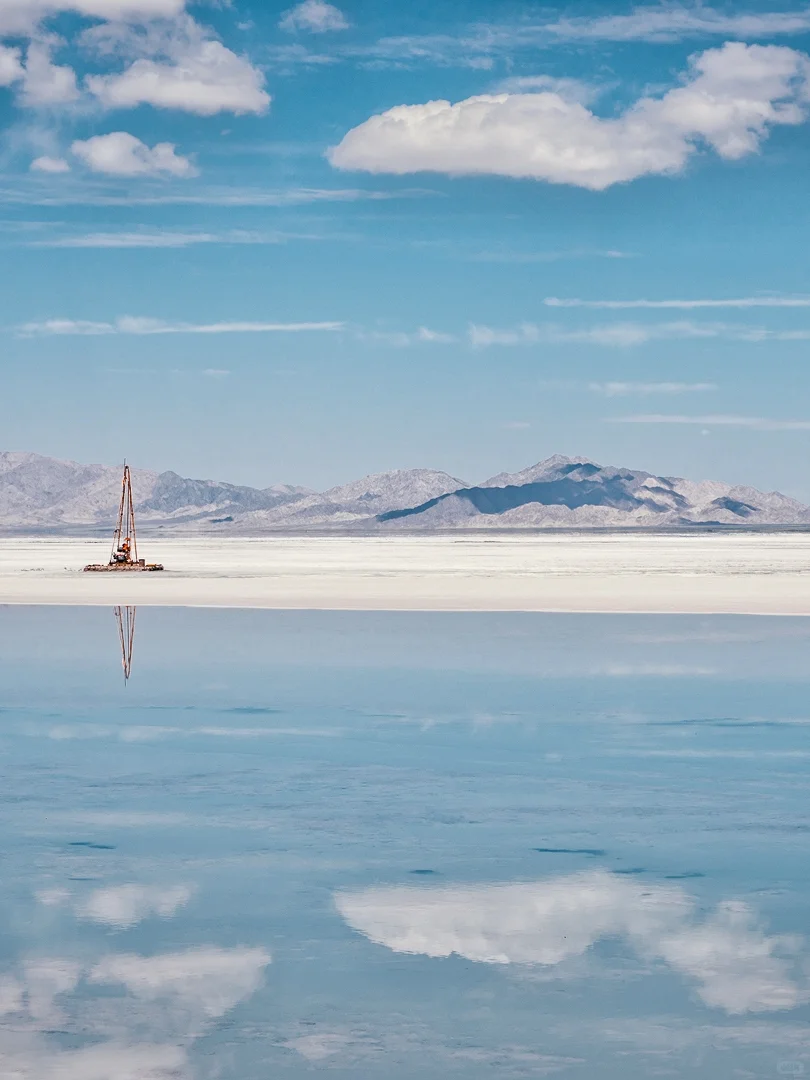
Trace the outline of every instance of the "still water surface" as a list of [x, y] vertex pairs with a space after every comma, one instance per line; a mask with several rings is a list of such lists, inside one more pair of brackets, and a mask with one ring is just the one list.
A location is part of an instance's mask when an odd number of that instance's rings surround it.
[[138, 610], [130, 683], [125, 685], [112, 609], [5, 608], [0, 617], [0, 1077], [29, 1080], [259, 1080], [327, 1073], [335, 1078], [532, 1077], [774, 1077], [810, 1075], [810, 988], [809, 623], [802, 619]]

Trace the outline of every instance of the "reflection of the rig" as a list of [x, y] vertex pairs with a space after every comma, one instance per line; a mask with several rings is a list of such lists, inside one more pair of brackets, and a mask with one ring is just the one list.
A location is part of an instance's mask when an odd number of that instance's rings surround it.
[[114, 612], [117, 623], [121, 648], [122, 664], [126, 684], [129, 680], [131, 673], [135, 626], [136, 606], [115, 606]]

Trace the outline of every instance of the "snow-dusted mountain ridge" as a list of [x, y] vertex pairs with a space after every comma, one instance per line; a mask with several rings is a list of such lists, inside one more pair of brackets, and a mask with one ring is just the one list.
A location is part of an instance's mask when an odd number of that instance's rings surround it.
[[463, 488], [412, 507], [380, 515], [380, 523], [414, 528], [485, 527], [655, 527], [697, 524], [714, 525], [810, 525], [810, 507], [777, 492], [763, 493], [753, 488], [736, 486], [715, 481], [694, 482], [675, 477], [660, 477], [646, 472], [603, 466], [584, 458], [553, 457], [517, 474], [500, 474], [476, 487]]
[[314, 525], [343, 525], [376, 522], [380, 515], [423, 503], [464, 487], [464, 482], [445, 473], [424, 469], [400, 470], [368, 476], [352, 483], [331, 489], [321, 494], [312, 494], [292, 505], [282, 505], [270, 510], [261, 510], [244, 518], [244, 525], [254, 528], [271, 527], [304, 528]]
[[[132, 469], [137, 515], [142, 527], [232, 535], [317, 529], [358, 529], [381, 531], [452, 529], [675, 527], [693, 525], [810, 525], [810, 508], [777, 492], [766, 493], [717, 481], [696, 481], [601, 465], [587, 459], [557, 455], [515, 474], [502, 473], [474, 486], [443, 472], [427, 469], [399, 470], [375, 475], [319, 493], [284, 484], [258, 489], [207, 480], [186, 479], [175, 473]], [[0, 530], [48, 529], [56, 532], [79, 528], [103, 531], [112, 527], [120, 496], [121, 466], [81, 465], [28, 453], [0, 453]]]
[[[122, 466], [82, 465], [29, 453], [0, 453], [0, 528], [83, 526], [108, 525], [116, 514], [121, 491]], [[258, 509], [269, 509], [309, 494], [307, 489], [281, 485], [262, 490], [208, 481], [187, 480], [172, 472], [159, 473], [135, 469], [133, 475], [137, 514], [141, 522], [189, 523], [214, 517], [232, 517]]]

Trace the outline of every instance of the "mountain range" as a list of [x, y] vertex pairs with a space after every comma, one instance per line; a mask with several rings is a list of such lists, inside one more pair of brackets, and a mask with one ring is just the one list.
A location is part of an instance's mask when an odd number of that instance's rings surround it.
[[[133, 469], [137, 517], [142, 527], [232, 535], [305, 530], [352, 529], [383, 531], [498, 528], [502, 529], [727, 526], [810, 526], [810, 507], [782, 494], [708, 480], [698, 482], [598, 464], [585, 458], [555, 456], [516, 474], [501, 473], [475, 486], [443, 472], [425, 469], [401, 470], [371, 476], [321, 493], [283, 483], [260, 489]], [[111, 528], [120, 496], [121, 466], [83, 465], [24, 452], [0, 454], [0, 531], [96, 531]]]

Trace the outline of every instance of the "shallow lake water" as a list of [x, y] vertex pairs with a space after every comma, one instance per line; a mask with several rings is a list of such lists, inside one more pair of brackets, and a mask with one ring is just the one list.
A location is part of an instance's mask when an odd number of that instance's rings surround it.
[[808, 932], [810, 809], [810, 622], [800, 618], [498, 614], [326, 613], [142, 608], [137, 611], [131, 677], [125, 686], [113, 609], [0, 607], [0, 1077], [18, 1080], [259, 1080], [327, 1073], [337, 1078], [530, 1077], [779, 1077], [810, 1073], [810, 943]]

